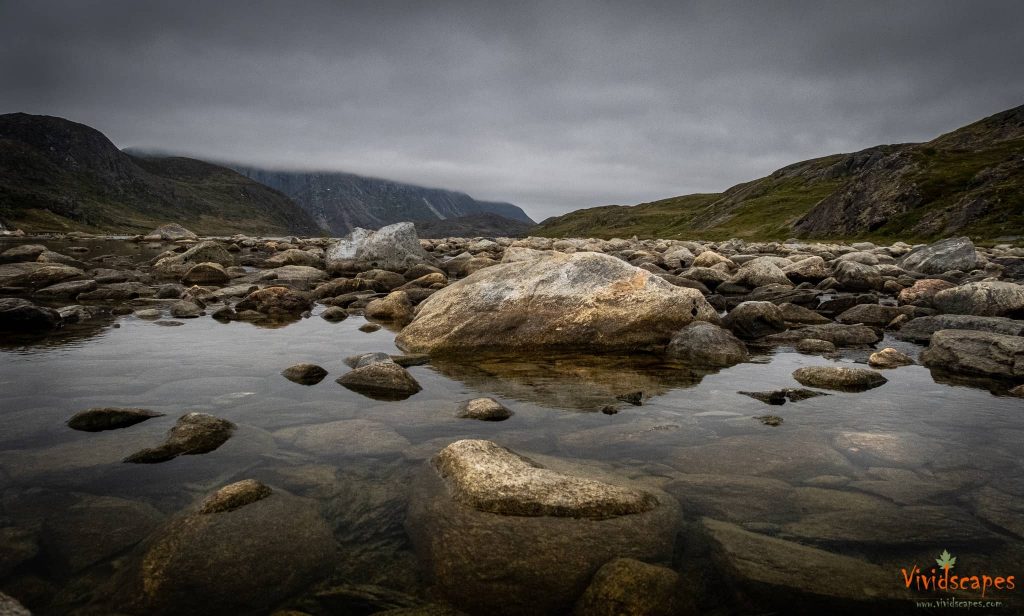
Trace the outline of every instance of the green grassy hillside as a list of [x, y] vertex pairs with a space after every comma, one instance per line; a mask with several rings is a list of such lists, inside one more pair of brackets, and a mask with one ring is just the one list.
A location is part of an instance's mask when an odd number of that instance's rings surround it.
[[105, 136], [89, 127], [53, 117], [22, 114], [0, 115], [0, 221], [9, 228], [20, 228], [30, 232], [83, 230], [95, 232], [142, 233], [168, 222], [177, 222], [201, 234], [292, 234], [317, 235], [323, 232], [307, 213], [282, 194], [226, 168], [187, 158], [137, 158], [119, 151]]
[[766, 177], [732, 187], [721, 194], [686, 195], [633, 206], [604, 206], [581, 210], [545, 221], [531, 233], [544, 236], [643, 237], [726, 239], [732, 237], [773, 240], [795, 237], [847, 239], [927, 239], [961, 233], [982, 241], [1024, 234], [1024, 106], [999, 113], [925, 143], [879, 146], [851, 154], [840, 154], [797, 163], [779, 170]]

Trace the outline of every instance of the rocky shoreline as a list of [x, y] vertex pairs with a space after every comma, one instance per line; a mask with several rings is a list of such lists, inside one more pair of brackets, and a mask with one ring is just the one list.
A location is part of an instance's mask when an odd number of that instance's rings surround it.
[[[705, 374], [750, 363], [778, 349], [821, 357], [826, 363], [792, 371], [801, 388], [738, 392], [768, 405], [797, 404], [814, 397], [885, 393], [889, 374], [919, 362], [937, 379], [950, 379], [1006, 397], [1024, 396], [1024, 247], [977, 247], [964, 237], [922, 246], [785, 242], [471, 238], [419, 239], [409, 222], [374, 231], [357, 230], [350, 238], [201, 238], [174, 224], [122, 242], [155, 253], [150, 259], [92, 252], [104, 239], [77, 233], [58, 238], [23, 238], [0, 253], [0, 329], [7, 345], [30, 345], [78, 328], [115, 326], [118, 314], [172, 326], [198, 317], [276, 329], [313, 317], [336, 324], [357, 315], [393, 331], [402, 354], [379, 352], [351, 356], [336, 383], [366, 399], [401, 405], [425, 389], [409, 368], [429, 362], [439, 371], [486, 370], [493, 357], [626, 356], [647, 358], [669, 372]], [[984, 525], [958, 508], [911, 499], [906, 513], [879, 492], [896, 484], [903, 444], [855, 432], [840, 434], [829, 447], [799, 441], [756, 453], [764, 468], [723, 471], [752, 448], [739, 436], [724, 436], [719, 450], [684, 449], [657, 480], [632, 478], [598, 465], [536, 455], [481, 438], [416, 445], [372, 418], [358, 418], [277, 430], [272, 439], [324, 455], [386, 452], [415, 459], [410, 450], [425, 447], [398, 509], [427, 592], [405, 594], [377, 585], [347, 586], [331, 573], [339, 558], [338, 534], [313, 498], [264, 479], [240, 477], [204, 494], [196, 504], [168, 515], [123, 499], [74, 505], [125, 530], [110, 548], [84, 564], [67, 565], [60, 576], [80, 576], [117, 556], [116, 573], [103, 580], [76, 613], [262, 613], [293, 614], [363, 613], [426, 614], [487, 613], [697, 613], [712, 579], [724, 605], [844, 610], [913, 608], [891, 574], [863, 555], [863, 546], [924, 544], [943, 532], [952, 545], [1005, 546], [1019, 540], [1021, 508], [999, 489], [982, 486], [972, 506], [987, 516]], [[163, 465], [180, 456], [203, 456], [247, 435], [227, 418], [182, 409], [163, 438], [124, 457], [124, 462]], [[30, 604], [39, 599], [18, 576], [46, 546], [45, 532], [0, 524], [0, 546], [15, 557], [0, 561], [0, 588]], [[127, 433], [160, 421], [165, 414], [110, 402], [67, 418], [75, 431]], [[579, 410], [614, 414], [657, 395], [657, 389], [623, 382]], [[503, 422], [517, 413], [493, 398], [475, 398], [450, 411], [454, 422]], [[319, 385], [329, 371], [306, 362], [279, 368], [294, 387]], [[839, 490], [852, 459], [872, 455], [877, 476], [858, 478], [861, 492]], [[678, 560], [678, 550], [700, 549], [715, 566], [698, 579]], [[894, 339], [922, 347], [918, 360], [904, 351], [879, 344]], [[796, 486], [772, 476], [782, 468], [816, 483]], [[763, 430], [786, 430], [782, 416], [762, 415]], [[811, 565], [834, 584], [807, 573]]]

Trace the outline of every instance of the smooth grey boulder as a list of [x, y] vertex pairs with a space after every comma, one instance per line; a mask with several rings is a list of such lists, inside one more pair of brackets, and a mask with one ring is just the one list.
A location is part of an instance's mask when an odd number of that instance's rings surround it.
[[513, 413], [506, 407], [494, 399], [489, 397], [477, 398], [460, 404], [457, 415], [461, 418], [475, 419], [485, 421], [502, 421], [511, 417]]
[[421, 247], [414, 225], [410, 222], [402, 222], [383, 227], [375, 231], [358, 228], [354, 229], [350, 236], [331, 246], [326, 253], [326, 266], [331, 273], [337, 274], [378, 269], [402, 272], [420, 263], [436, 264], [435, 260]]
[[689, 324], [674, 335], [666, 350], [667, 357], [698, 367], [727, 367], [746, 361], [749, 357], [745, 344], [728, 331], [712, 323], [698, 321]]
[[966, 314], [980, 316], [989, 316], [1024, 317], [1024, 285], [1009, 282], [995, 281], [984, 281], [966, 284], [937, 292], [932, 299], [933, 306], [942, 313], [951, 314]]
[[318, 365], [306, 363], [291, 366], [282, 371], [282, 376], [294, 382], [305, 385], [313, 385], [318, 383], [326, 377], [328, 373], [325, 369]]
[[802, 340], [807, 339], [823, 340], [832, 343], [836, 346], [858, 346], [875, 344], [882, 339], [881, 335], [870, 327], [863, 325], [850, 325], [835, 323], [810, 325], [767, 336], [764, 341], [770, 343], [797, 343]]
[[975, 269], [979, 266], [976, 248], [969, 238], [965, 236], [942, 240], [916, 250], [903, 257], [900, 264], [903, 269], [920, 272], [926, 274], [937, 274], [956, 270], [967, 272]]
[[405, 351], [420, 353], [458, 353], [488, 351], [590, 350], [601, 351], [622, 351], [647, 349], [668, 343], [674, 333], [693, 320], [718, 321], [717, 313], [698, 291], [674, 286], [657, 276], [611, 256], [585, 251], [487, 267], [436, 292], [421, 304], [415, 319], [396, 337], [396, 344]]
[[990, 317], [967, 315], [947, 315], [943, 314], [915, 318], [906, 323], [894, 334], [897, 339], [918, 343], [927, 344], [936, 331], [947, 329], [952, 330], [970, 330], [1014, 336], [1024, 336], [1024, 321], [1016, 320], [1004, 317]]
[[1024, 378], [1024, 336], [1010, 336], [986, 332], [965, 330], [939, 330], [932, 335], [929, 347], [921, 352], [920, 359], [924, 366], [960, 374], [999, 378], [1018, 379]]
[[420, 391], [422, 387], [408, 371], [389, 359], [376, 361], [358, 367], [339, 377], [336, 382], [351, 390], [371, 398], [386, 400], [403, 400]]
[[834, 266], [833, 275], [841, 287], [850, 290], [857, 291], [880, 290], [884, 284], [879, 270], [874, 266], [851, 261], [840, 261]]
[[755, 339], [785, 331], [787, 327], [781, 310], [775, 303], [764, 301], [746, 301], [738, 305], [726, 315], [722, 322], [724, 326], [728, 328], [739, 337], [747, 339]]

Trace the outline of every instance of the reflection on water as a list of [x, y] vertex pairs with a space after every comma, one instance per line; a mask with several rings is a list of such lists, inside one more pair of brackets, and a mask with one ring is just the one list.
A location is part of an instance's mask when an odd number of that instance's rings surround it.
[[449, 358], [435, 359], [431, 365], [443, 376], [462, 383], [467, 387], [517, 400], [554, 408], [597, 411], [608, 405], [620, 406], [619, 396], [641, 391], [648, 398], [662, 395], [673, 389], [691, 387], [697, 384], [709, 372], [678, 364], [667, 364], [653, 356], [567, 356], [532, 359], [518, 357], [484, 356], [460, 361]]
[[[0, 432], [0, 526], [17, 529], [41, 547], [40, 556], [24, 561], [0, 588], [15, 588], [52, 614], [102, 598], [113, 569], [70, 562], [68, 549], [110, 557], [78, 530], [90, 512], [145, 508], [144, 520], [174, 514], [225, 483], [251, 477], [319, 504], [343, 549], [334, 582], [381, 585], [417, 596], [428, 591], [402, 525], [412, 479], [424, 460], [456, 438], [487, 438], [516, 450], [565, 459], [583, 459], [611, 473], [663, 488], [678, 499], [690, 524], [705, 514], [767, 534], [864, 558], [892, 571], [897, 585], [899, 566], [928, 561], [948, 545], [971, 570], [1014, 571], [1024, 565], [1024, 453], [1024, 401], [939, 381], [919, 365], [886, 372], [887, 385], [861, 394], [838, 393], [772, 407], [738, 393], [800, 386], [789, 375], [797, 368], [830, 360], [783, 351], [715, 373], [704, 373], [648, 357], [451, 358], [408, 369], [424, 388], [404, 401], [373, 400], [333, 382], [347, 370], [343, 358], [365, 352], [398, 353], [390, 330], [362, 333], [360, 317], [332, 324], [314, 316], [276, 330], [200, 317], [169, 328], [128, 315], [77, 332], [70, 328], [40, 342], [6, 340], [0, 356], [3, 428]], [[215, 452], [144, 466], [120, 463], [127, 454], [160, 443], [179, 416], [195, 409], [238, 423], [236, 434]], [[74, 413], [92, 406], [142, 407], [167, 414], [127, 429], [95, 434], [69, 430], [63, 423]], [[516, 413], [508, 421], [494, 423], [457, 419], [458, 402], [492, 395]], [[330, 376], [312, 387], [291, 383], [279, 371], [298, 362], [326, 367]], [[711, 592], [704, 607], [728, 614], [741, 608]], [[642, 407], [616, 402], [616, 395], [642, 390]], [[769, 411], [784, 418], [782, 426], [768, 427], [752, 419]], [[688, 558], [709, 567], [696, 539]], [[618, 414], [589, 413], [605, 406], [616, 405]]]

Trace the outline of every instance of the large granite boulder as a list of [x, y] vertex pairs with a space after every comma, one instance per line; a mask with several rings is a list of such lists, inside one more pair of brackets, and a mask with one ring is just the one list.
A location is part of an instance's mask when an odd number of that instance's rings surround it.
[[421, 247], [413, 222], [403, 222], [387, 226], [375, 231], [358, 228], [354, 229], [349, 237], [341, 240], [328, 249], [326, 255], [326, 264], [329, 271], [335, 274], [379, 269], [400, 272], [420, 263], [434, 263], [433, 258]]
[[995, 281], [986, 281], [965, 284], [957, 287], [937, 292], [932, 298], [933, 304], [941, 313], [954, 314], [967, 314], [981, 316], [993, 316], [1024, 317], [1024, 285], [1009, 282]]
[[649, 272], [607, 255], [587, 251], [493, 266], [477, 272], [438, 291], [420, 305], [417, 316], [395, 339], [399, 347], [410, 352], [449, 353], [472, 351], [534, 351], [546, 349], [620, 351], [645, 349], [666, 344], [679, 329], [695, 320], [718, 321], [717, 313], [698, 291], [674, 286]]
[[1011, 336], [980, 331], [960, 330], [939, 330], [932, 335], [929, 347], [921, 352], [920, 359], [925, 366], [955, 373], [987, 377], [1014, 379], [1024, 379], [1024, 336]]
[[596, 573], [607, 561], [620, 557], [665, 564], [670, 559], [679, 520], [678, 504], [670, 496], [654, 489], [641, 489], [583, 475], [587, 470], [565, 463], [565, 471], [548, 468], [488, 441], [467, 441], [453, 443], [439, 453], [416, 481], [405, 524], [430, 582], [455, 606], [470, 613], [511, 614], [568, 613]]
[[938, 274], [955, 270], [967, 272], [975, 269], [979, 266], [976, 248], [968, 237], [957, 237], [943, 240], [918, 249], [905, 256], [901, 261], [901, 265], [904, 269], [929, 274]]

